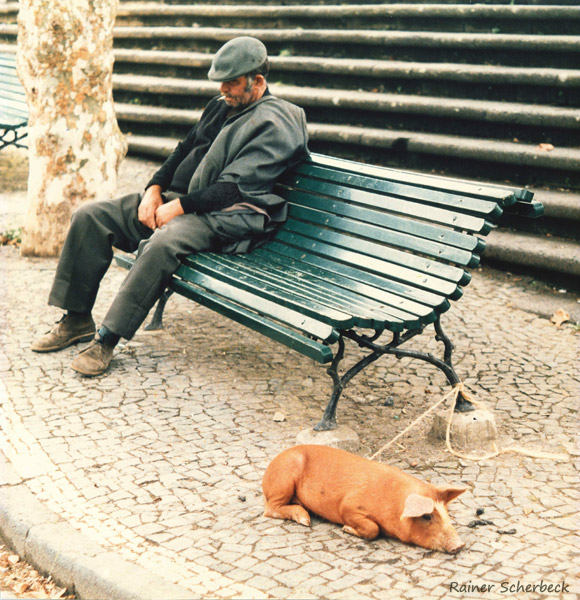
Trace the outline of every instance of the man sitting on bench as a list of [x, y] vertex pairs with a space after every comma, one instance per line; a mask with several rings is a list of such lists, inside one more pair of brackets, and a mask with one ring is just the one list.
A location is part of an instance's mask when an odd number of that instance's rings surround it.
[[[209, 102], [199, 122], [179, 144], [148, 184], [144, 193], [131, 194], [115, 200], [86, 203], [74, 212], [49, 297], [49, 304], [67, 311], [60, 321], [46, 334], [31, 345], [34, 352], [53, 352], [82, 341], [93, 341], [72, 361], [71, 368], [85, 376], [101, 375], [109, 367], [115, 346], [121, 337], [131, 339], [168, 284], [182, 257], [197, 251], [246, 252], [267, 237], [286, 217], [287, 207], [284, 200], [272, 192], [275, 181], [287, 168], [308, 156], [306, 122], [303, 109], [270, 95], [267, 86], [268, 61], [266, 47], [256, 38], [238, 37], [225, 44], [214, 57], [208, 76], [211, 81], [221, 82], [220, 95]], [[127, 252], [137, 252], [137, 257], [97, 332], [91, 313], [100, 283], [113, 258], [113, 246]]]

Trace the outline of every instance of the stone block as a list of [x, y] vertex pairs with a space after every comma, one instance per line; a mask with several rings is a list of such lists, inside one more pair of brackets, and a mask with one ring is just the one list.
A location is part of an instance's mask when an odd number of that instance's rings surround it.
[[[488, 444], [498, 438], [498, 434], [494, 416], [490, 411], [483, 409], [477, 409], [473, 411], [464, 413], [454, 412], [452, 419], [450, 431], [450, 440], [453, 447], [465, 450], [479, 448]], [[448, 410], [436, 414], [430, 434], [434, 438], [440, 440], [445, 440], [449, 414]]]
[[356, 453], [360, 447], [360, 440], [358, 434], [348, 426], [342, 425], [332, 430], [324, 431], [316, 431], [312, 428], [305, 429], [299, 432], [296, 438], [297, 445], [306, 444], [312, 444], [329, 446], [342, 449], [351, 452]]

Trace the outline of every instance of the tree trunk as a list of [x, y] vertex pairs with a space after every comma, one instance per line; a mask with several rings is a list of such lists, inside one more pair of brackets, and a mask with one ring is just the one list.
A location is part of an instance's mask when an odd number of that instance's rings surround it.
[[17, 65], [19, 75], [26, 91], [30, 114], [28, 135], [29, 153], [28, 208], [20, 253], [27, 256], [58, 256], [67, 234], [71, 213], [83, 202], [111, 197], [115, 193], [118, 167], [126, 152], [127, 146], [116, 121], [112, 98], [113, 30], [118, 0], [20, 0]]

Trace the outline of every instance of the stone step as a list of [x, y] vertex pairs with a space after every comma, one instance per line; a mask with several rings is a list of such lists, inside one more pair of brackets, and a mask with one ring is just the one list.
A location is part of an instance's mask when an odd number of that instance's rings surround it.
[[[580, 130], [580, 111], [569, 108], [528, 104], [462, 99], [459, 103], [456, 99], [410, 95], [324, 89], [273, 84], [269, 86], [272, 93], [307, 109], [307, 116], [332, 123], [344, 122], [344, 114], [351, 114], [354, 118], [348, 121], [364, 120], [369, 127], [384, 122], [391, 128], [395, 127], [397, 116], [418, 118], [414, 122], [420, 125], [423, 130], [427, 128], [435, 129], [440, 118], [449, 132], [449, 118], [460, 124], [458, 128], [466, 137], [473, 131], [501, 139], [517, 137], [521, 141], [528, 139], [556, 143], [554, 138], [548, 140], [546, 136], [555, 130], [562, 130], [558, 143], [559, 149], [567, 143], [575, 144], [574, 139]], [[217, 84], [206, 80], [170, 79], [157, 77], [114, 74], [113, 80], [117, 101], [121, 92], [155, 100], [160, 103], [161, 96], [187, 96], [186, 103], [191, 103], [190, 99], [201, 98], [198, 108], [206, 104], [207, 100], [217, 94]], [[166, 105], [172, 100], [167, 100], [162, 104]]]
[[[396, 93], [454, 98], [471, 98], [563, 106], [576, 106], [580, 104], [580, 69], [514, 67], [428, 62], [414, 62], [298, 56], [271, 56], [270, 80], [278, 83], [310, 86], [315, 82], [319, 87], [379, 92], [391, 91]], [[150, 75], [176, 78], [205, 79], [213, 55], [199, 52], [142, 50], [138, 49], [115, 49], [115, 72], [121, 74]]]
[[[488, 5], [518, 5], [529, 6], [540, 5], [557, 6], [561, 5], [568, 6], [577, 6], [577, 0], [478, 0], [477, 4]], [[361, 5], [368, 4], [369, 0], [284, 0], [284, 5], [308, 5], [312, 4], [321, 5]], [[472, 4], [472, 0], [407, 0], [405, 4], [424, 5], [422, 4], [431, 5], [467, 5]], [[197, 0], [162, 0], [162, 4], [175, 5], [173, 4], [184, 5], [200, 5], [212, 4], [211, 0], [204, 0], [200, 2]], [[279, 5], [281, 0], [252, 0], [251, 4], [256, 6], [271, 5]], [[399, 0], [381, 0], [379, 4], [395, 5], [400, 4]], [[220, 0], [220, 4], [229, 5], [233, 4], [235, 5], [239, 4], [239, 0]], [[120, 5], [131, 4], [135, 3], [135, 0], [120, 0]], [[160, 3], [160, 0], [143, 0], [147, 4]]]
[[[196, 27], [117, 27], [114, 34], [116, 47], [172, 50], [181, 49], [215, 52], [226, 41], [240, 35], [248, 35], [260, 38], [268, 47], [272, 55], [345, 57], [349, 58], [396, 59], [428, 61], [436, 58], [440, 62], [504, 64], [514, 66], [552, 66], [557, 65], [561, 68], [577, 68], [577, 57], [580, 50], [580, 37], [575, 35], [548, 35], [425, 32], [313, 29], [282, 29]], [[7, 25], [0, 29], [0, 35], [7, 36], [11, 27], [12, 34], [16, 35], [15, 27]]]
[[[482, 160], [490, 163], [527, 166], [533, 169], [541, 168], [554, 170], [567, 169], [580, 173], [580, 148], [557, 148], [551, 151], [542, 151], [536, 146], [471, 138], [462, 138], [440, 134], [428, 134], [406, 131], [396, 131], [366, 128], [335, 124], [331, 125], [309, 122], [309, 131], [311, 143], [343, 145], [367, 145], [376, 149], [402, 151], [424, 155], [444, 156], [449, 159]], [[165, 109], [157, 113], [155, 109], [147, 107], [136, 107], [116, 104], [117, 114], [120, 123], [140, 122], [153, 124], [166, 131], [162, 124], [173, 124], [177, 123], [190, 127], [195, 123], [200, 113], [196, 111], [186, 111], [183, 117], [174, 110]], [[158, 154], [156, 145], [152, 145], [152, 154]], [[130, 130], [130, 125], [124, 125], [124, 131]], [[164, 138], [162, 146], [168, 141]]]
[[491, 232], [486, 239], [487, 245], [483, 258], [488, 262], [498, 262], [504, 265], [516, 265], [521, 268], [530, 268], [572, 278], [577, 289], [580, 281], [580, 245], [577, 240], [570, 240], [550, 236], [516, 232], [498, 229]]
[[496, 33], [500, 32], [573, 34], [580, 32], [580, 11], [571, 6], [548, 6], [439, 4], [425, 5], [410, 4], [306, 5], [191, 5], [153, 4], [148, 1], [122, 4], [117, 13], [117, 25], [145, 26], [149, 25], [242, 27], [246, 28], [259, 27], [312, 28], [371, 29], [481, 32]]
[[[290, 56], [317, 56], [414, 61], [427, 62], [431, 61], [514, 66], [552, 67], [577, 69], [580, 49], [580, 35], [504, 34], [354, 30], [310, 29], [278, 29], [198, 27], [116, 27], [114, 32], [115, 46], [119, 48], [131, 48], [215, 52], [222, 44], [236, 36], [248, 35], [257, 37], [267, 44], [271, 55]], [[0, 27], [0, 43], [16, 43], [18, 25], [2, 23]]]

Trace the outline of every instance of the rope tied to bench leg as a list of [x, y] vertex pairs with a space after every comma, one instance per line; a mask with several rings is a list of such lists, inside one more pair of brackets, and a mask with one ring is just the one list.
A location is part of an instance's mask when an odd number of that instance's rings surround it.
[[374, 460], [427, 416], [435, 410], [451, 397], [452, 399], [447, 422], [445, 441], [448, 452], [457, 457], [465, 460], [478, 461], [490, 459], [505, 453], [516, 453], [535, 458], [541, 458], [555, 460], [569, 460], [568, 456], [564, 454], [548, 453], [537, 450], [529, 450], [513, 446], [498, 449], [497, 444], [493, 444], [494, 451], [480, 456], [466, 454], [453, 449], [450, 440], [450, 433], [455, 406], [457, 398], [460, 393], [470, 402], [476, 407], [484, 410], [488, 410], [483, 404], [474, 400], [466, 390], [463, 382], [459, 382], [453, 386], [453, 388], [431, 407], [417, 418], [408, 426], [380, 449], [371, 456], [369, 460]]

